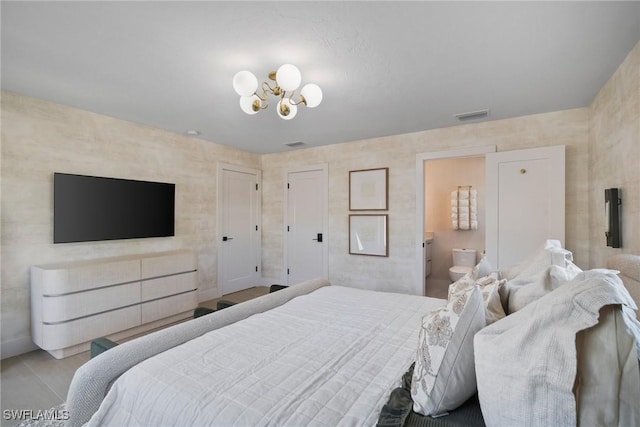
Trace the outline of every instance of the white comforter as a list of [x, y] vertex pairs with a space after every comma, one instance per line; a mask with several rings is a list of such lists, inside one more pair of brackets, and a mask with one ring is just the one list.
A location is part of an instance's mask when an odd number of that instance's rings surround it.
[[87, 425], [140, 426], [345, 426], [375, 425], [382, 407], [393, 388], [398, 386], [403, 374], [414, 360], [422, 316], [432, 309], [445, 304], [444, 300], [329, 286], [292, 300], [282, 306], [209, 333], [149, 359], [131, 369], [116, 381], [101, 406]]

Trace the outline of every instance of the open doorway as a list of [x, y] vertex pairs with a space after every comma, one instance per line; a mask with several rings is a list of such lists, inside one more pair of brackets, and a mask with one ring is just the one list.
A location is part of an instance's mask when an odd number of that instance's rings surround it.
[[[447, 170], [436, 171], [430, 179], [426, 169], [436, 164], [432, 160], [469, 158], [478, 157], [483, 158], [486, 172], [485, 195], [478, 194], [478, 200], [485, 202], [484, 219], [478, 218], [478, 230], [485, 228], [484, 245], [487, 260], [493, 268], [500, 270], [512, 267], [531, 253], [548, 239], [554, 239], [564, 243], [565, 199], [565, 147], [560, 145], [501, 152], [496, 154], [495, 147], [483, 147], [418, 155], [416, 167], [417, 174], [416, 211], [417, 233], [416, 269], [419, 275], [416, 292], [431, 296], [435, 290], [440, 297], [447, 295], [442, 288], [430, 289], [426, 286], [425, 255], [425, 233], [435, 223], [430, 221], [427, 205], [426, 187], [430, 186], [430, 181], [438, 181], [450, 178], [462, 178], [462, 173], [454, 171], [452, 166]], [[438, 241], [439, 235], [434, 232], [432, 246]], [[432, 260], [432, 266], [435, 272], [435, 264], [442, 261]], [[436, 202], [447, 205], [446, 201], [441, 200]], [[444, 273], [438, 279], [443, 280]], [[476, 261], [481, 253], [476, 254]]]
[[[425, 241], [429, 250], [425, 255], [428, 262], [425, 266], [425, 294], [435, 297], [446, 298], [449, 284], [456, 280], [452, 275], [459, 275], [458, 271], [466, 268], [465, 260], [472, 261], [474, 266], [485, 248], [485, 187], [485, 156], [470, 157], [425, 160], [424, 173], [425, 197], [425, 213], [424, 217]], [[463, 250], [467, 255], [455, 264], [453, 256], [454, 248], [458, 254]], [[459, 187], [461, 195], [464, 191], [467, 198], [459, 200], [457, 196]], [[472, 191], [473, 197], [468, 197], [468, 191]]]
[[[416, 191], [417, 257], [416, 262], [419, 282], [416, 286], [419, 294], [446, 299], [449, 282], [449, 269], [452, 265], [452, 249], [471, 246], [477, 250], [479, 255], [484, 249], [484, 219], [485, 155], [496, 151], [496, 146], [486, 146], [463, 149], [419, 154], [416, 157], [417, 187]], [[478, 218], [478, 230], [453, 230], [452, 223], [451, 194], [459, 186], [475, 186], [478, 195], [477, 200], [482, 201], [477, 208]]]

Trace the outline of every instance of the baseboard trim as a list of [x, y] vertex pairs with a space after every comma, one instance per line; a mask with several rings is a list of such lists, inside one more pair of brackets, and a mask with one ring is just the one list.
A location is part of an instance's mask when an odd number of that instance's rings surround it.
[[1, 344], [0, 358], [4, 359], [16, 356], [36, 350], [39, 348], [32, 340], [31, 337], [21, 337], [13, 340], [3, 341]]

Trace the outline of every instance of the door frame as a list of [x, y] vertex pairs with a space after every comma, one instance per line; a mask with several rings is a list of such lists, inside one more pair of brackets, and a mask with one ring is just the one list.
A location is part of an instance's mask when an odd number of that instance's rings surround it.
[[496, 145], [483, 146], [433, 152], [420, 153], [416, 154], [416, 256], [415, 265], [416, 277], [414, 287], [414, 293], [417, 295], [425, 295], [426, 288], [425, 267], [425, 256], [424, 239], [426, 215], [425, 210], [425, 161], [430, 160], [472, 157], [484, 157], [489, 153], [497, 152]]
[[329, 275], [328, 249], [329, 247], [329, 230], [328, 223], [329, 205], [328, 188], [329, 184], [328, 163], [322, 163], [318, 164], [288, 168], [283, 171], [283, 223], [282, 227], [283, 243], [283, 268], [282, 272], [283, 278], [283, 283], [288, 284], [289, 277], [286, 273], [288, 266], [288, 245], [287, 226], [289, 221], [288, 214], [289, 193], [288, 188], [289, 175], [295, 173], [317, 171], [321, 171], [324, 182], [324, 194], [320, 195], [324, 199], [325, 205], [323, 220], [323, 240], [326, 244], [323, 247], [323, 264], [322, 268], [324, 277], [328, 279]]
[[229, 171], [256, 175], [256, 181], [258, 185], [258, 191], [256, 191], [256, 203], [255, 220], [259, 230], [255, 245], [256, 254], [258, 266], [259, 280], [262, 281], [261, 277], [262, 271], [261, 261], [262, 257], [261, 251], [262, 247], [262, 220], [261, 205], [262, 183], [262, 170], [236, 165], [218, 162], [217, 167], [216, 200], [216, 231], [217, 263], [217, 282], [215, 296], [203, 295], [200, 298], [201, 301], [222, 297], [223, 288], [224, 270], [222, 241], [223, 225], [223, 220], [222, 209], [224, 205], [223, 176], [225, 170]]

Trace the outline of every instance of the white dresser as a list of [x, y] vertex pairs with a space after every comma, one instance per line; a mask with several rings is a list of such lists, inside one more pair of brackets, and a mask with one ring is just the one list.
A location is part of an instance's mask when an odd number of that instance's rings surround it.
[[197, 260], [195, 252], [187, 250], [174, 251], [82, 261], [50, 264], [31, 267], [31, 298], [32, 338], [37, 345], [59, 359], [88, 350], [92, 339], [105, 336], [117, 340], [139, 334], [164, 325], [191, 317], [197, 304]]

